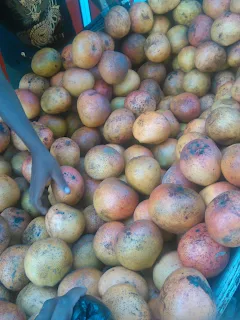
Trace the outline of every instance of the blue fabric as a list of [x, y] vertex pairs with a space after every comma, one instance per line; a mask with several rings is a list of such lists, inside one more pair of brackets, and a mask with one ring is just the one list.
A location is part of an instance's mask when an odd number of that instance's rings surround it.
[[[25, 73], [31, 72], [31, 59], [34, 54], [38, 49], [33, 47], [28, 46], [24, 44], [18, 39], [16, 35], [7, 30], [3, 25], [0, 25], [0, 48], [6, 67], [7, 71], [10, 81], [14, 88], [18, 88], [18, 85], [21, 78]], [[21, 56], [23, 51], [26, 57]]]

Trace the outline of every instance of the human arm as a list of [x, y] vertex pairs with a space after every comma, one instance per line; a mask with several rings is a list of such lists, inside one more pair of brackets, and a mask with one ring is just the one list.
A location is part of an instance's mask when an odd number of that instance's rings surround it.
[[44, 208], [41, 201], [41, 197], [47, 182], [50, 178], [54, 179], [60, 188], [66, 193], [70, 193], [70, 190], [63, 177], [58, 164], [46, 148], [42, 143], [25, 114], [20, 102], [14, 90], [10, 84], [6, 79], [0, 68], [0, 114], [5, 123], [20, 137], [28, 148], [32, 155], [32, 160], [33, 164], [32, 169], [32, 176], [30, 190], [30, 197], [33, 204], [42, 214], [46, 214], [46, 208]]

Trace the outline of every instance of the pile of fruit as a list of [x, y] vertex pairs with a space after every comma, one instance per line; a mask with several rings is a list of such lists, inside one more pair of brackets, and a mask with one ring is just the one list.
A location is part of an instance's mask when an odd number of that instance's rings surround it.
[[211, 289], [206, 279], [218, 276], [228, 264], [231, 248], [240, 246], [240, 93], [240, 0], [203, 0], [202, 4], [195, 0], [149, 0], [148, 4], [143, 2], [134, 4], [129, 12], [122, 6], [113, 7], [106, 16], [104, 32], [83, 31], [60, 53], [51, 48], [40, 49], [32, 59], [32, 73], [24, 75], [16, 92], [26, 114], [43, 143], [57, 160], [72, 192], [68, 195], [63, 193], [53, 181], [49, 181], [45, 191], [47, 214], [43, 216], [32, 206], [29, 197], [29, 185], [32, 173], [32, 158], [23, 141], [1, 121], [0, 128], [0, 254], [0, 319], [10, 314], [15, 320], [34, 319], [47, 299], [63, 295], [75, 286], [86, 286], [88, 294], [99, 298], [110, 308], [116, 320], [215, 320], [217, 312]]

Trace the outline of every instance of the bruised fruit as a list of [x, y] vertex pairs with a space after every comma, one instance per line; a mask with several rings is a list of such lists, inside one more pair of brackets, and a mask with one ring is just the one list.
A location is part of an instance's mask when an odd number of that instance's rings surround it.
[[122, 144], [128, 141], [132, 138], [133, 138], [133, 134], [132, 132], [135, 119], [133, 112], [125, 108], [121, 108], [123, 109], [114, 110], [110, 115], [106, 121], [104, 125], [103, 132], [104, 137], [107, 141], [111, 143]]
[[186, 134], [190, 132], [195, 132], [199, 133], [203, 135], [206, 135], [205, 124], [206, 124], [206, 120], [205, 119], [201, 119], [197, 118], [199, 119], [195, 119], [189, 122], [184, 130], [184, 134]]
[[195, 64], [196, 68], [202, 72], [215, 72], [219, 70], [219, 66], [224, 64], [225, 62], [226, 64], [227, 56], [226, 52], [223, 47], [212, 41], [206, 41], [198, 46], [195, 55]]
[[174, 0], [170, 2], [165, 0], [149, 0], [149, 4], [154, 13], [159, 14], [164, 14], [172, 10], [176, 7], [177, 7], [180, 2], [180, 0]]
[[164, 174], [162, 178], [162, 184], [167, 184], [169, 183], [182, 185], [184, 187], [192, 189], [196, 191], [197, 191], [197, 186], [186, 178], [181, 171], [179, 161], [174, 162], [172, 165]]
[[83, 213], [81, 211], [62, 203], [60, 203], [51, 207], [48, 211], [45, 218], [46, 228], [49, 235], [53, 238], [58, 238], [63, 240], [68, 243], [72, 243], [78, 240], [82, 234], [84, 230], [85, 226], [85, 221]]
[[50, 77], [60, 71], [62, 64], [61, 57], [58, 51], [52, 48], [43, 48], [36, 52], [32, 59], [31, 64], [32, 69], [34, 73], [40, 76], [45, 77]]
[[16, 305], [12, 303], [5, 301], [0, 301], [0, 315], [1, 319], [14, 320], [26, 320], [26, 317], [23, 311]]
[[49, 114], [57, 114], [68, 111], [70, 108], [72, 100], [70, 95], [68, 91], [62, 87], [51, 87], [45, 91], [41, 98], [41, 106], [44, 111]]
[[113, 90], [112, 86], [106, 83], [104, 80], [100, 79], [98, 80], [96, 80], [93, 89], [95, 90], [100, 94], [104, 96], [110, 101], [112, 100]]
[[158, 308], [159, 308], [160, 320], [177, 319], [191, 320], [194, 313], [194, 319], [199, 320], [216, 320], [216, 307], [212, 291], [205, 277], [197, 270], [190, 268], [180, 268], [175, 271], [168, 277], [163, 286], [160, 293]]
[[180, 3], [173, 11], [173, 18], [177, 24], [189, 26], [193, 19], [199, 15], [202, 11], [202, 7], [200, 3], [198, 1], [194, 0], [189, 1], [184, 0], [180, 2]]
[[145, 40], [146, 40], [144, 36], [140, 34], [136, 33], [132, 33], [123, 41], [122, 48], [121, 48], [123, 53], [129, 58], [133, 65], [137, 65], [141, 63], [143, 63], [146, 58], [145, 52], [144, 49]]
[[[9, 228], [8, 223], [1, 215], [0, 218], [0, 255], [1, 255], [3, 251], [7, 248], [10, 242], [11, 238], [11, 233]], [[1, 296], [0, 299], [1, 301]]]
[[18, 201], [20, 197], [20, 192], [19, 188], [17, 184], [13, 179], [6, 175], [1, 175], [0, 178], [0, 212], [1, 212], [5, 209], [15, 205]]
[[129, 69], [127, 74], [123, 81], [113, 86], [113, 91], [116, 96], [124, 97], [126, 96], [133, 91], [138, 89], [140, 85], [140, 78], [138, 74], [133, 70]]
[[86, 91], [82, 93], [79, 97], [77, 102], [77, 106], [78, 112], [80, 119], [85, 126], [90, 127], [98, 127], [104, 124], [111, 112], [110, 104], [107, 98], [97, 92], [98, 91], [92, 90], [86, 90]]
[[150, 7], [147, 3], [134, 3], [131, 7], [129, 12], [131, 21], [131, 27], [132, 31], [137, 33], [144, 34], [148, 32], [152, 29], [153, 23], [153, 13]]
[[7, 222], [8, 224], [11, 237], [10, 245], [22, 243], [21, 242], [24, 231], [32, 220], [31, 216], [26, 212], [24, 210], [12, 207], [9, 207], [2, 212], [1, 215]]
[[167, 169], [175, 162], [176, 158], [175, 152], [177, 143], [177, 140], [175, 139], [170, 139], [172, 138], [168, 139], [164, 142], [153, 147], [152, 150], [153, 153], [155, 158], [158, 162], [159, 163], [161, 168]]
[[194, 61], [196, 52], [196, 48], [192, 46], [187, 46], [180, 51], [177, 57], [177, 61], [181, 70], [185, 71], [183, 72], [188, 72], [195, 68], [195, 63]]
[[124, 159], [126, 164], [132, 159], [137, 157], [144, 156], [150, 157], [154, 158], [152, 152], [147, 148], [141, 145], [138, 145], [136, 144], [131, 146], [125, 150], [123, 156], [124, 154]]
[[114, 319], [119, 320], [128, 320], [131, 316], [131, 320], [139, 320], [137, 319], [146, 320], [150, 320], [151, 318], [150, 312], [148, 306], [146, 302], [143, 298], [138, 292], [136, 288], [130, 284], [118, 284], [109, 288], [105, 293], [102, 298], [103, 302], [109, 309], [113, 313]]
[[112, 51], [105, 51], [103, 54], [101, 59], [98, 65], [98, 68], [101, 76], [106, 83], [114, 85], [118, 84], [122, 82], [126, 76], [129, 68], [128, 61], [125, 55], [121, 53]]
[[154, 188], [158, 186], [161, 182], [161, 169], [159, 164], [156, 160], [151, 157], [147, 156], [142, 156], [131, 159], [126, 166], [125, 173], [127, 180], [128, 184], [132, 186], [135, 190], [145, 195], [150, 195]]
[[17, 297], [16, 304], [29, 316], [35, 315], [39, 313], [41, 310], [45, 302], [50, 299], [56, 298], [57, 294], [57, 290], [55, 288], [45, 287], [40, 287], [35, 285], [31, 283], [30, 283], [20, 291]]
[[0, 261], [0, 269], [1, 271], [0, 276], [0, 280], [3, 285], [8, 289], [12, 291], [19, 291], [23, 288], [28, 284], [29, 280], [25, 273], [24, 268], [24, 260], [29, 247], [25, 245], [15, 245], [8, 248], [1, 254]]
[[230, 183], [237, 187], [240, 187], [240, 177], [239, 172], [237, 168], [239, 167], [240, 151], [240, 144], [235, 144], [226, 148], [223, 154], [221, 165], [222, 172], [226, 180]]
[[69, 114], [68, 115], [66, 119], [67, 127], [67, 136], [70, 137], [71, 137], [74, 132], [78, 129], [83, 126], [83, 125], [79, 117], [80, 116], [76, 116], [76, 113], [73, 112]]
[[3, 284], [0, 283], [0, 301], [10, 301], [10, 291], [6, 288], [5, 288]]
[[194, 69], [184, 75], [183, 84], [182, 84], [184, 92], [185, 91], [194, 94], [199, 97], [202, 97], [207, 94], [210, 88], [211, 84], [211, 79], [209, 74], [207, 73], [202, 72], [196, 69]]
[[4, 175], [11, 176], [12, 174], [12, 169], [11, 164], [7, 161], [5, 160], [3, 156], [0, 156], [0, 175]]
[[6, 124], [2, 122], [0, 122], [0, 153], [4, 152], [8, 146], [10, 142], [10, 131]]
[[218, 108], [212, 111], [206, 120], [206, 131], [209, 137], [219, 144], [224, 145], [229, 145], [240, 142], [240, 129], [239, 125], [240, 117], [240, 110], [235, 109], [226, 107], [221, 107], [223, 108]]
[[171, 103], [170, 108], [172, 112], [180, 122], [182, 122], [187, 123], [196, 118], [200, 115], [200, 102], [197, 96], [193, 94], [189, 93], [183, 93], [181, 94], [176, 96], [172, 99]]
[[151, 111], [147, 111], [149, 112], [142, 113], [135, 121], [133, 127], [133, 134], [134, 136], [140, 143], [157, 144], [161, 143], [167, 140], [171, 133], [171, 127], [169, 122], [164, 115], [161, 114], [157, 112]]
[[141, 202], [140, 202], [135, 209], [133, 217], [134, 221], [141, 220], [149, 220], [151, 221], [152, 219], [148, 209], [149, 200], [145, 200]]
[[94, 268], [99, 269], [101, 270], [103, 266], [102, 262], [97, 258], [93, 248], [94, 235], [90, 234], [87, 234], [82, 236], [79, 240], [75, 242], [72, 248], [73, 258], [73, 267], [74, 269], [87, 268]]
[[225, 12], [215, 20], [211, 28], [211, 37], [213, 41], [223, 46], [227, 46], [231, 45], [240, 40], [240, 35], [238, 31], [240, 26], [240, 18], [239, 14], [229, 12]]
[[161, 228], [169, 232], [179, 234], [185, 232], [198, 223], [202, 222], [204, 218], [205, 209], [205, 205], [203, 200], [199, 194], [192, 189], [186, 188], [180, 185], [170, 184], [162, 184], [155, 189], [151, 194], [149, 200], [149, 211], [153, 221]]
[[212, 200], [224, 192], [232, 190], [237, 190], [237, 187], [236, 187], [228, 182], [226, 181], [221, 181], [212, 184], [206, 187], [200, 191], [200, 195], [201, 195], [206, 205], [209, 205]]
[[97, 213], [93, 205], [90, 205], [84, 209], [83, 212], [85, 220], [85, 232], [88, 234], [95, 234], [100, 227], [106, 222], [100, 218]]
[[178, 251], [179, 257], [184, 267], [189, 267], [194, 268], [199, 271], [207, 278], [211, 278], [216, 276], [222, 272], [228, 263], [230, 255], [230, 249], [219, 244], [212, 239], [207, 231], [206, 223], [202, 223], [195, 226], [184, 234], [180, 241], [178, 245]]
[[116, 248], [115, 250], [118, 234], [118, 233], [124, 229], [124, 224], [120, 222], [116, 221], [112, 221], [114, 222], [108, 222], [101, 226], [96, 233], [93, 244], [94, 246], [94, 250], [98, 259], [108, 266], [115, 266], [120, 265], [116, 253]]
[[31, 245], [33, 243], [37, 241], [45, 239], [49, 237], [49, 235], [47, 231], [45, 221], [45, 217], [41, 216], [34, 219], [29, 223], [27, 227], [23, 232], [22, 236], [22, 240], [23, 244]]
[[120, 284], [129, 284], [136, 288], [139, 294], [146, 300], [148, 299], [148, 288], [146, 280], [141, 276], [137, 273], [127, 269], [121, 266], [117, 266], [109, 269], [101, 276], [98, 286], [100, 296], [103, 296], [105, 294], [107, 290], [113, 286]]
[[15, 90], [17, 96], [28, 119], [32, 119], [38, 116], [40, 112], [40, 103], [39, 99], [35, 94], [28, 90], [24, 89], [19, 89]]
[[124, 7], [120, 6], [114, 6], [108, 13], [106, 16], [104, 20], [104, 24], [105, 30], [110, 36], [116, 39], [120, 39], [127, 35], [129, 33], [131, 24], [130, 17], [128, 12]]
[[75, 67], [74, 62], [73, 64], [72, 49], [72, 44], [68, 44], [70, 45], [65, 46], [62, 51], [61, 54], [62, 63], [65, 70], [69, 69], [70, 68]]
[[61, 167], [63, 165], [75, 167], [78, 163], [80, 160], [80, 150], [76, 142], [69, 138], [68, 138], [63, 137], [56, 140], [55, 140], [51, 147], [50, 152], [56, 159]]
[[166, 253], [160, 257], [159, 261], [156, 263], [153, 269], [153, 280], [156, 287], [160, 290], [164, 284], [165, 281], [171, 273], [180, 268], [183, 266], [179, 258], [178, 252], [176, 251], [171, 251], [167, 253]]
[[83, 195], [84, 191], [84, 181], [81, 175], [77, 170], [72, 167], [68, 166], [62, 166], [61, 169], [64, 178], [71, 191], [70, 194], [66, 194], [63, 190], [61, 190], [54, 180], [51, 185], [53, 193], [54, 196], [57, 202], [65, 203], [66, 204], [71, 206], [72, 205], [76, 205], [81, 199]]
[[28, 250], [24, 260], [24, 266], [26, 274], [32, 283], [38, 286], [44, 286], [53, 287], [69, 272], [72, 265], [73, 258], [71, 251], [69, 247], [64, 241], [60, 239], [50, 238], [34, 242]]
[[188, 133], [184, 133], [178, 140], [176, 148], [176, 155], [177, 159], [180, 159], [180, 156], [183, 149], [188, 143], [196, 139], [199, 139], [204, 138], [208, 139], [208, 137], [201, 134], [202, 133], [194, 132], [190, 132]]
[[222, 156], [220, 151], [213, 141], [210, 139], [197, 139], [187, 143], [181, 152], [180, 157], [180, 168], [182, 172], [186, 178], [194, 183], [198, 184], [202, 186], [207, 186], [215, 182], [220, 178], [221, 172], [221, 160]]
[[81, 32], [74, 38], [72, 45], [72, 51], [73, 63], [80, 68], [89, 69], [97, 65], [102, 55], [102, 44], [100, 39], [98, 35], [92, 31], [86, 30]]
[[165, 80], [163, 88], [163, 91], [166, 96], [175, 96], [184, 92], [183, 85], [184, 77], [185, 73], [183, 71], [179, 70], [175, 71], [173, 71], [168, 74]]
[[30, 183], [31, 179], [32, 171], [32, 157], [30, 154], [24, 161], [22, 165], [22, 174], [25, 179]]
[[117, 257], [122, 266], [128, 269], [136, 271], [151, 268], [159, 255], [162, 249], [163, 245], [163, 241], [161, 233], [159, 229], [153, 222], [146, 220], [142, 220], [140, 221], [136, 221], [131, 224], [120, 231], [117, 237], [116, 250]]
[[73, 134], [71, 138], [79, 146], [81, 153], [85, 155], [89, 150], [95, 146], [100, 144], [101, 142], [101, 136], [97, 128], [93, 128], [85, 127], [85, 126], [76, 130]]
[[94, 268], [83, 268], [78, 270], [74, 271], [66, 276], [61, 282], [59, 285], [58, 290], [58, 296], [62, 296], [64, 295], [73, 288], [78, 287], [85, 287], [87, 290], [87, 294], [99, 297], [98, 288], [98, 283], [102, 274], [100, 271]]
[[152, 79], [156, 81], [161, 84], [165, 79], [166, 77], [166, 69], [163, 63], [156, 63], [149, 61], [145, 62], [147, 63], [142, 64], [142, 66], [138, 69], [138, 73], [140, 77], [141, 80], [150, 79]]
[[51, 115], [44, 115], [39, 118], [38, 122], [44, 125], [50, 129], [53, 132], [54, 138], [58, 138], [63, 137], [66, 135], [67, 131], [67, 124], [66, 120], [59, 116]]
[[21, 205], [23, 209], [27, 212], [33, 217], [37, 217], [41, 215], [39, 211], [32, 205], [30, 198], [29, 192], [29, 188], [23, 192], [21, 199]]
[[191, 45], [195, 47], [198, 47], [198, 45], [206, 41], [211, 40], [211, 27], [213, 23], [213, 21], [209, 16], [202, 14], [201, 14], [196, 17], [195, 18], [190, 24], [188, 32], [188, 38]]
[[83, 92], [89, 89], [92, 89], [94, 85], [95, 81], [93, 76], [90, 71], [82, 69], [76, 68], [71, 68], [64, 72], [63, 81], [63, 86], [73, 97], [77, 97]]
[[144, 49], [146, 56], [148, 60], [155, 63], [159, 63], [165, 61], [170, 56], [171, 52], [171, 46], [169, 40], [166, 35], [159, 33], [153, 33], [148, 36], [144, 45]]
[[155, 100], [148, 92], [144, 91], [136, 90], [138, 91], [134, 91], [127, 95], [127, 96], [124, 103], [124, 107], [130, 110], [135, 114], [138, 116], [143, 113], [147, 111], [154, 111], [156, 108], [156, 102]]
[[94, 207], [99, 217], [105, 221], [113, 221], [126, 219], [132, 215], [137, 205], [139, 200], [138, 195], [132, 188], [125, 183], [116, 178], [109, 178], [101, 182], [94, 194], [93, 201]]
[[40, 98], [44, 92], [45, 90], [49, 88], [49, 83], [48, 79], [45, 78], [40, 76], [33, 73], [27, 73], [29, 74], [25, 74], [21, 79], [19, 83], [19, 89], [26, 89], [32, 92]]
[[240, 220], [238, 212], [239, 205], [240, 199], [240, 192], [237, 190], [231, 190], [223, 193], [216, 197], [207, 207], [205, 215], [205, 220], [208, 231], [212, 239], [213, 239], [220, 244], [227, 247], [238, 247], [240, 243]]
[[54, 87], [62, 87], [63, 85], [63, 81], [64, 71], [61, 71], [59, 72], [50, 79], [50, 86], [52, 87], [56, 86]]
[[102, 45], [102, 47], [103, 51], [110, 50], [114, 51], [115, 47], [115, 43], [113, 38], [108, 34], [102, 31], [97, 31], [97, 35], [98, 35], [101, 41]]
[[185, 47], [188, 45], [188, 37], [187, 35], [188, 29], [186, 26], [182, 25], [176, 25], [170, 29], [167, 33], [167, 36], [171, 46], [171, 49], [172, 53], [177, 54]]
[[93, 196], [96, 189], [100, 183], [101, 181], [96, 180], [88, 176], [87, 174], [83, 173], [84, 185], [84, 192], [83, 196], [82, 201], [84, 208], [85, 208], [93, 203]]
[[119, 152], [112, 148], [104, 145], [100, 145], [94, 147], [86, 153], [84, 164], [86, 172], [91, 178], [98, 180], [102, 180], [111, 177], [115, 177], [119, 176], [122, 172], [124, 168], [124, 161], [123, 157]]
[[159, 85], [155, 80], [151, 79], [146, 79], [142, 81], [140, 86], [139, 89], [140, 91], [144, 91], [148, 92], [151, 96], [152, 97], [155, 99], [156, 103], [159, 103], [160, 101], [164, 96], [164, 95]]
[[154, 18], [154, 22], [153, 27], [151, 31], [151, 33], [157, 32], [161, 33], [166, 34], [168, 30], [169, 30], [171, 26], [171, 22], [170, 22], [169, 18], [163, 15], [155, 15]]

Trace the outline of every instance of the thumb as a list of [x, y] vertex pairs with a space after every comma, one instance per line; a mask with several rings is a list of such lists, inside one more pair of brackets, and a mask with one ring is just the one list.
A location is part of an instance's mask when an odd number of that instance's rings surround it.
[[80, 297], [84, 296], [86, 294], [87, 290], [85, 287], [78, 287], [71, 289], [66, 295], [66, 297], [70, 300], [72, 305], [74, 306], [78, 301]]

